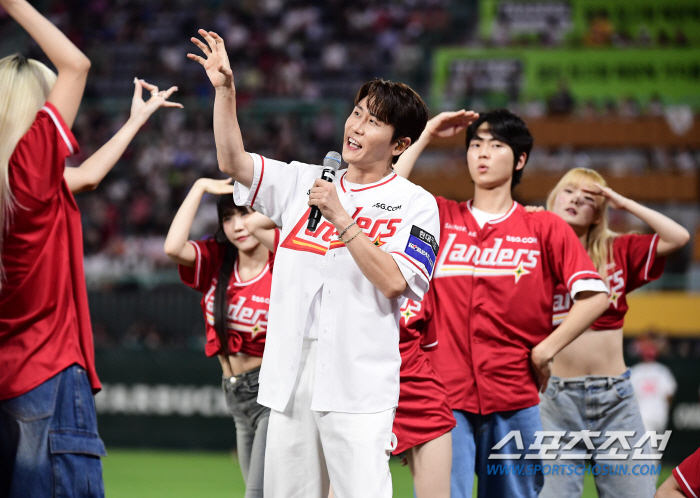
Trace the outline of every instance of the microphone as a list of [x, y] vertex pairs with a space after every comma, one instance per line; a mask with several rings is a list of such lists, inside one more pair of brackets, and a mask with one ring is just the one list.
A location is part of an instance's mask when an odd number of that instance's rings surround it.
[[[332, 183], [335, 177], [336, 172], [340, 166], [341, 162], [341, 155], [337, 152], [333, 151], [329, 151], [324, 159], [323, 164], [324, 168], [321, 177], [321, 179]], [[315, 232], [316, 229], [321, 217], [320, 209], [316, 206], [312, 206], [308, 220], [307, 229], [311, 232]]]

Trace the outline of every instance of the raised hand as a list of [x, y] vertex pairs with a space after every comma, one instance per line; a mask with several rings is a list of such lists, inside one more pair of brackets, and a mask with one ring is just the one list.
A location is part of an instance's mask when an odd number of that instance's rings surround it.
[[610, 188], [605, 187], [595, 182], [592, 186], [587, 186], [582, 188], [583, 191], [590, 194], [603, 196], [608, 202], [610, 207], [617, 209], [626, 209], [629, 202], [629, 199], [617, 193]]
[[187, 57], [201, 64], [204, 68], [214, 88], [218, 88], [233, 87], [233, 74], [230, 67], [230, 64], [223, 40], [219, 35], [212, 31], [208, 31], [201, 29], [197, 31], [205, 40], [207, 44], [192, 36], [191, 40], [204, 54], [205, 58], [191, 53], [187, 53]]
[[230, 178], [220, 180], [205, 178], [201, 178], [196, 181], [196, 183], [204, 192], [215, 195], [233, 194], [234, 187], [231, 183], [232, 179]]
[[424, 131], [429, 134], [431, 138], [448, 138], [456, 135], [468, 127], [474, 121], [479, 118], [479, 114], [473, 111], [459, 110], [461, 111], [447, 112], [441, 113], [429, 120]]
[[[178, 88], [174, 86], [164, 91], [159, 91], [157, 86], [148, 83], [135, 77], [134, 81], [135, 87], [130, 114], [131, 118], [140, 118], [144, 123], [155, 110], [161, 107], [170, 107], [183, 108], [182, 104], [171, 102], [167, 100]], [[144, 101], [142, 94], [144, 88], [150, 92], [151, 96], [148, 101]]]

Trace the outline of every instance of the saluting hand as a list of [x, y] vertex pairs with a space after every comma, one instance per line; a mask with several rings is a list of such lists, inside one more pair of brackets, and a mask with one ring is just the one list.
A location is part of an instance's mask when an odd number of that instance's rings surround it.
[[607, 187], [605, 187], [595, 182], [592, 187], [583, 187], [582, 190], [587, 193], [602, 196], [608, 200], [610, 207], [617, 209], [625, 209], [629, 201], [630, 200]]
[[197, 31], [205, 40], [207, 44], [194, 37], [190, 40], [203, 51], [206, 58], [190, 53], [187, 54], [187, 57], [199, 63], [204, 67], [209, 78], [215, 89], [222, 88], [233, 87], [233, 74], [231, 70], [228, 56], [225, 47], [224, 40], [217, 33], [201, 29]]
[[456, 135], [468, 127], [471, 123], [479, 118], [479, 114], [473, 111], [460, 110], [452, 112], [442, 112], [431, 119], [427, 122], [424, 133], [429, 134], [431, 139], [436, 138], [449, 138]]
[[234, 188], [231, 184], [232, 178], [222, 179], [199, 178], [194, 184], [205, 192], [211, 194], [216, 195], [233, 194]]

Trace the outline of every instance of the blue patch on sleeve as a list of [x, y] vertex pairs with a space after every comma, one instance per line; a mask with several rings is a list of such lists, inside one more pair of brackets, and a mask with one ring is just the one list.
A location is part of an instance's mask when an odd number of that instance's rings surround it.
[[436, 256], [430, 244], [428, 244], [414, 235], [410, 235], [408, 241], [405, 251], [406, 255], [423, 264], [428, 271], [429, 274], [432, 274], [433, 269], [435, 262]]

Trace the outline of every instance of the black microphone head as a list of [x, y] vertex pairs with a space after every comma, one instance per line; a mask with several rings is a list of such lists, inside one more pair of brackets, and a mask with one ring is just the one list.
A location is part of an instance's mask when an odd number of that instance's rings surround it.
[[329, 151], [323, 161], [323, 167], [333, 169], [334, 172], [338, 170], [340, 166], [341, 162], [341, 155], [337, 152], [333, 151]]

